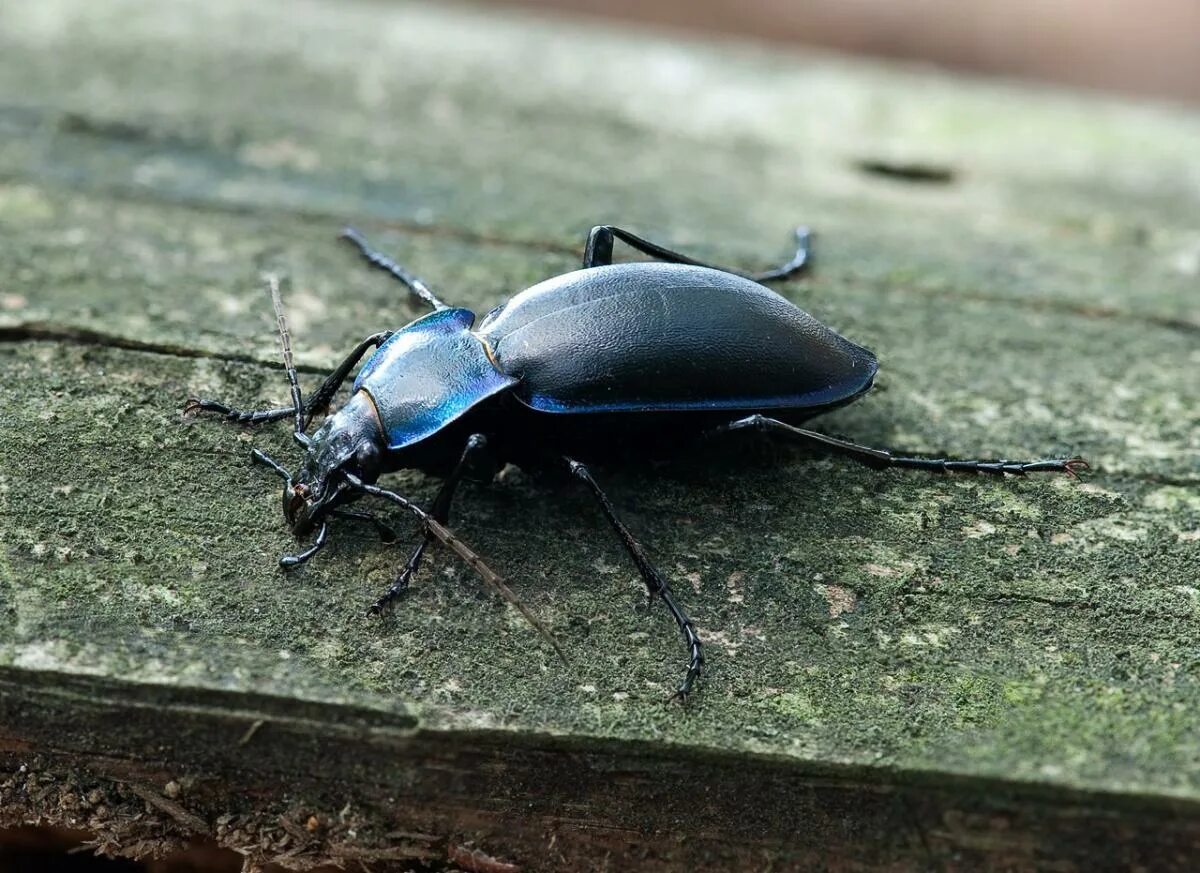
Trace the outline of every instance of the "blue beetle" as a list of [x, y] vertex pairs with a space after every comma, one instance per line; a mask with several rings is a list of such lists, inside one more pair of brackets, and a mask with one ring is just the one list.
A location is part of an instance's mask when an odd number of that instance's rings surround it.
[[[306, 402], [301, 397], [276, 284], [272, 288], [293, 404], [271, 410], [243, 411], [212, 400], [189, 399], [184, 412], [215, 412], [232, 423], [255, 424], [294, 417], [296, 438], [307, 454], [296, 476], [258, 450], [253, 456], [284, 478], [283, 511], [297, 538], [318, 531], [312, 547], [280, 560], [285, 567], [303, 563], [326, 543], [330, 516], [369, 521], [387, 536], [390, 530], [368, 513], [342, 508], [363, 494], [387, 498], [416, 513], [426, 524], [425, 535], [372, 611], [379, 612], [408, 587], [432, 538], [443, 540], [513, 599], [487, 566], [445, 528], [456, 487], [468, 470], [496, 472], [505, 462], [531, 469], [559, 465], [589, 488], [642, 576], [651, 597], [661, 598], [685, 639], [689, 663], [676, 695], [686, 699], [703, 667], [702, 643], [667, 581], [649, 559], [583, 462], [664, 450], [706, 435], [746, 429], [769, 431], [839, 452], [872, 466], [1015, 475], [1044, 471], [1074, 473], [1087, 465], [1081, 458], [1020, 462], [905, 458], [799, 427], [806, 420], [857, 399], [869, 390], [879, 367], [872, 351], [851, 342], [760, 283], [796, 276], [809, 265], [809, 233], [799, 228], [795, 257], [778, 269], [751, 275], [705, 264], [609, 225], [590, 231], [581, 268], [526, 289], [478, 320], [472, 311], [445, 305], [421, 280], [370, 246], [355, 229], [343, 232], [370, 264], [396, 278], [433, 311], [402, 328], [372, 334], [359, 344]], [[375, 483], [381, 474], [408, 467], [446, 476], [428, 514]], [[311, 417], [325, 409], [363, 356], [375, 348], [355, 377], [351, 399], [308, 436]], [[616, 238], [656, 261], [612, 264]]]

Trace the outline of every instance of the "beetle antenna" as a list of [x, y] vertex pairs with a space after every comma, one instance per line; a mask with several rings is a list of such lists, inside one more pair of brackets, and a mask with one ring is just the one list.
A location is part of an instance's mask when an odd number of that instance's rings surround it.
[[422, 522], [426, 530], [469, 565], [488, 587], [513, 606], [539, 635], [549, 644], [564, 664], [568, 663], [565, 654], [550, 633], [499, 574], [494, 571], [478, 554], [446, 527], [412, 502], [395, 492], [366, 483], [352, 474], [343, 472], [345, 479], [352, 487], [369, 495], [380, 497], [391, 501], [416, 515]]
[[284, 367], [289, 382], [294, 413], [295, 426], [294, 435], [302, 445], [307, 445], [308, 441], [304, 433], [304, 412], [301, 392], [292, 354], [290, 334], [282, 304], [280, 290], [280, 279], [277, 274], [269, 273], [264, 277], [271, 294], [273, 307], [275, 311]]
[[373, 249], [364, 236], [353, 227], [345, 227], [340, 237], [345, 239], [355, 246], [369, 265], [387, 273], [407, 287], [411, 293], [436, 311], [450, 308], [434, 294], [422, 280], [409, 272], [389, 257]]

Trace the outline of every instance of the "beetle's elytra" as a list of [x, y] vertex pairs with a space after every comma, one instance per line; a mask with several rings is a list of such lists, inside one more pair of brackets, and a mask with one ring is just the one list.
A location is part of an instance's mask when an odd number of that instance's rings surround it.
[[[1074, 472], [1088, 465], [1080, 458], [1018, 462], [901, 457], [799, 427], [806, 420], [856, 399], [869, 390], [877, 370], [876, 358], [760, 283], [797, 275], [809, 265], [808, 232], [798, 229], [796, 256], [779, 269], [752, 275], [709, 266], [611, 226], [597, 226], [588, 236], [582, 269], [552, 278], [523, 291], [479, 320], [471, 310], [446, 306], [422, 281], [371, 247], [354, 229], [343, 234], [372, 265], [392, 275], [434, 311], [400, 329], [381, 331], [365, 338], [305, 402], [299, 388], [276, 284], [272, 288], [293, 404], [275, 409], [245, 412], [212, 400], [189, 399], [184, 412], [213, 412], [234, 423], [259, 424], [291, 417], [306, 459], [295, 475], [257, 449], [252, 456], [284, 478], [283, 511], [297, 538], [317, 531], [311, 547], [280, 562], [291, 567], [314, 555], [326, 542], [331, 517], [370, 522], [386, 534], [390, 530], [371, 514], [345, 507], [364, 495], [388, 499], [417, 515], [425, 526], [424, 536], [373, 610], [380, 611], [409, 585], [432, 538], [446, 543], [510, 599], [515, 599], [483, 561], [445, 527], [456, 487], [468, 469], [500, 469], [506, 462], [529, 468], [561, 466], [591, 490], [653, 596], [661, 598], [685, 639], [689, 663], [676, 695], [686, 699], [703, 667], [702, 643], [668, 583], [623, 523], [586, 463], [742, 429], [763, 430], [829, 448], [872, 466], [1019, 475], [1031, 472]], [[414, 467], [446, 476], [428, 512], [375, 483], [383, 473]], [[307, 428], [371, 348], [355, 379], [350, 400], [309, 435]], [[619, 239], [657, 261], [612, 264], [613, 239]]]

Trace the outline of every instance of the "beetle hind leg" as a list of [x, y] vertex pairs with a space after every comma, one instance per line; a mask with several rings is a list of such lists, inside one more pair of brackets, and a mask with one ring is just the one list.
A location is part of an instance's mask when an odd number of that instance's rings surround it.
[[677, 602], [671, 588], [660, 572], [650, 561], [643, 548], [616, 514], [615, 509], [585, 465], [570, 458], [564, 458], [571, 473], [585, 484], [596, 498], [606, 518], [618, 535], [652, 595], [656, 594], [661, 598], [674, 619], [687, 646], [689, 658], [684, 678], [674, 696], [684, 703], [702, 671], [704, 662], [702, 646], [694, 624]]
[[614, 239], [619, 239], [639, 252], [664, 262], [704, 267], [745, 277], [758, 282], [765, 282], [786, 279], [805, 272], [811, 263], [811, 231], [805, 227], [797, 227], [794, 232], [797, 248], [792, 258], [780, 267], [756, 273], [748, 273], [706, 263], [658, 245], [615, 226], [601, 225], [592, 228], [587, 239], [582, 265], [584, 269], [612, 264]]
[[1050, 472], [1067, 474], [1079, 479], [1079, 471], [1090, 469], [1088, 462], [1080, 457], [1064, 459], [1042, 459], [1026, 461], [1000, 460], [973, 460], [898, 456], [887, 450], [869, 447], [791, 425], [773, 418], [755, 414], [715, 429], [715, 433], [721, 433], [749, 429], [781, 434], [793, 439], [825, 447], [876, 469], [892, 467], [923, 470], [941, 473], [957, 472], [979, 474], [1023, 476], [1032, 473]]

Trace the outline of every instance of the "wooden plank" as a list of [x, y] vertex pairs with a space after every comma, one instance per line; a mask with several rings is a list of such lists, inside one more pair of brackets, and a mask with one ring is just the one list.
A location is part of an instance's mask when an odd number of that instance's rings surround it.
[[[430, 857], [467, 842], [533, 866], [760, 864], [935, 864], [959, 857], [997, 866], [1043, 862], [1181, 864], [1195, 845], [1200, 762], [1194, 661], [1200, 504], [1200, 395], [1189, 367], [1199, 362], [1200, 120], [1190, 115], [729, 47], [672, 45], [636, 34], [400, 4], [175, 4], [170, 11], [52, 0], [5, 12], [0, 35], [0, 358], [5, 387], [0, 465], [0, 742], [15, 770], [0, 789], [4, 821], [34, 818], [94, 828], [112, 851], [157, 852], [200, 827], [258, 859]], [[251, 443], [293, 458], [285, 435], [178, 422], [181, 399], [194, 392], [251, 402], [286, 399], [260, 270], [286, 269], [298, 353], [308, 372], [328, 367], [362, 334], [409, 320], [417, 311], [333, 240], [341, 223], [357, 222], [454, 301], [483, 312], [515, 290], [574, 265], [587, 226], [611, 220], [712, 258], [752, 267], [779, 259], [797, 219], [819, 228], [818, 274], [783, 293], [881, 355], [879, 390], [823, 424], [867, 443], [965, 455], [1086, 454], [1098, 468], [1088, 481], [937, 479], [870, 471], [815, 454], [740, 442], [734, 464], [721, 446], [655, 470], [603, 470], [605, 485], [677, 585], [709, 643], [709, 671], [687, 714], [662, 703], [682, 664], [666, 615], [638, 608], [640, 584], [584, 494], [549, 488], [513, 470], [496, 485], [468, 487], [453, 526], [496, 565], [569, 650], [569, 670], [450, 557], [436, 553], [412, 594], [382, 623], [362, 613], [395, 572], [402, 550], [350, 529], [304, 571], [281, 576], [273, 558], [288, 547], [274, 483], [245, 462]], [[396, 480], [405, 492], [428, 500], [436, 484], [414, 473]], [[904, 177], [911, 162], [944, 170], [941, 183]], [[278, 822], [319, 822], [307, 841]]]

